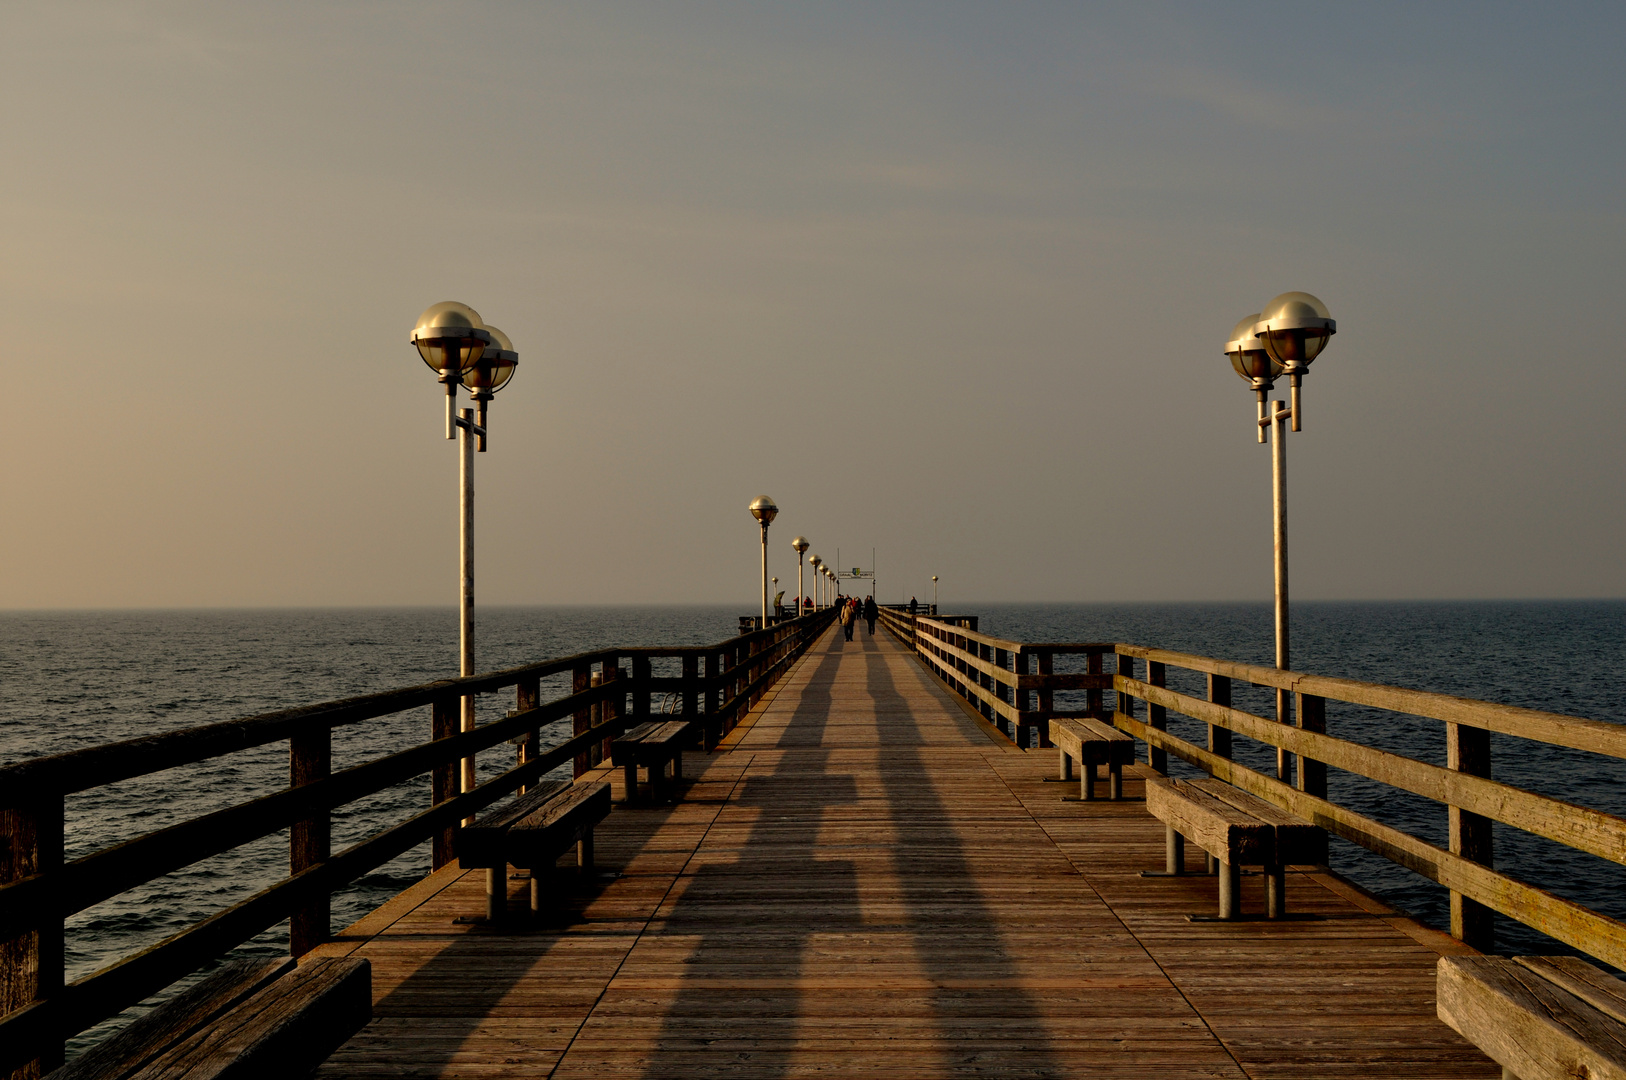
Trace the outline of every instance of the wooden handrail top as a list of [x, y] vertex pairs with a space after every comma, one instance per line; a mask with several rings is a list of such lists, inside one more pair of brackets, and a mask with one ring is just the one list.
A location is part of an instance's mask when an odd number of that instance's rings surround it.
[[1272, 688], [1487, 730], [1618, 758], [1626, 758], [1626, 725], [1449, 695], [1342, 678], [1318, 676], [1164, 650], [1120, 644], [1118, 654]]
[[491, 693], [530, 678], [541, 678], [632, 655], [667, 656], [703, 655], [743, 643], [785, 636], [796, 629], [800, 619], [783, 623], [710, 645], [675, 648], [617, 648], [592, 651], [507, 669], [215, 722], [22, 761], [0, 767], [0, 805], [11, 805], [49, 793], [65, 795], [279, 741], [310, 730], [345, 726], [430, 704], [449, 697]]

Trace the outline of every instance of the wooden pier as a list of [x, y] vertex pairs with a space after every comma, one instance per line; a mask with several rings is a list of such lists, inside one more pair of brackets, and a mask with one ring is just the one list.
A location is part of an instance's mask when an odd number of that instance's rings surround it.
[[[1077, 785], [1054, 783], [1055, 754], [1021, 751], [933, 677], [904, 644], [861, 628], [852, 643], [831, 627], [710, 754], [689, 756], [690, 788], [676, 806], [618, 808], [597, 832], [598, 874], [562, 891], [557, 911], [534, 924], [523, 921], [525, 882], [510, 880], [516, 924], [502, 930], [463, 920], [486, 910], [483, 875], [448, 864], [314, 952], [365, 958], [373, 965], [374, 1019], [320, 1069], [319, 1077], [1055, 1076], [1212, 1077], [1499, 1077], [1500, 1069], [1435, 1017], [1435, 961], [1474, 950], [1389, 910], [1336, 877], [1309, 867], [1289, 868], [1287, 888], [1293, 918], [1225, 923], [1187, 920], [1215, 908], [1215, 877], [1141, 878], [1164, 863], [1164, 830], [1139, 801], [1147, 766], [1131, 767], [1123, 801], [1076, 801]], [[1244, 909], [1262, 911], [1262, 877], [1243, 878]]]

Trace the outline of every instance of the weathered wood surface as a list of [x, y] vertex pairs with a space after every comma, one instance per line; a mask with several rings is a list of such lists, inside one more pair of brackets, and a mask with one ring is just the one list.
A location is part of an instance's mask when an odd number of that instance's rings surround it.
[[[1473, 957], [1442, 957], [1438, 965], [1438, 1016], [1521, 1080], [1626, 1080], [1626, 1023], [1594, 1006], [1545, 976], [1550, 972], [1541, 958]], [[1610, 978], [1594, 968], [1594, 976], [1584, 981], [1596, 991], [1601, 980]], [[1607, 997], [1618, 1000], [1622, 987], [1617, 983]]]
[[504, 858], [510, 828], [522, 819], [543, 807], [571, 785], [568, 781], [548, 780], [533, 786], [510, 803], [477, 818], [473, 824], [459, 829], [456, 834], [457, 855], [460, 866], [466, 869], [483, 868], [493, 865]]
[[245, 960], [231, 961], [67, 1064], [49, 1074], [48, 1080], [122, 1080], [209, 1022], [232, 1009], [294, 968], [293, 958], [277, 960]]
[[1223, 862], [1233, 864], [1263, 864], [1275, 861], [1274, 827], [1193, 782], [1176, 780], [1153, 780], [1147, 782], [1145, 791], [1147, 811], [1187, 839]]
[[[1316, 921], [1190, 924], [1184, 914], [1213, 906], [1213, 878], [1141, 879], [1138, 871], [1161, 860], [1163, 828], [1139, 802], [1064, 802], [1050, 775], [1055, 751], [1021, 752], [950, 695], [884, 632], [846, 642], [829, 633], [710, 756], [695, 756], [694, 783], [680, 805], [617, 809], [597, 830], [599, 868], [620, 874], [561, 887], [561, 909], [519, 933], [453, 922], [483, 902], [482, 875], [446, 868], [416, 885], [318, 951], [373, 961], [376, 1018], [321, 1068], [319, 1077], [1023, 1076], [1220, 1077], [1498, 1077], [1498, 1069], [1435, 1017], [1434, 961], [1461, 946], [1388, 911], [1335, 878], [1300, 867], [1288, 875], [1294, 908], [1324, 916]], [[510, 905], [524, 905], [524, 882], [511, 881]], [[1261, 879], [1246, 878], [1242, 887], [1257, 906]], [[1138, 766], [1125, 779], [1131, 796], [1142, 794]]]
[[370, 963], [363, 958], [317, 958], [275, 981], [216, 1021], [194, 1033], [133, 1075], [132, 1080], [239, 1080], [306, 1075], [371, 1018]]

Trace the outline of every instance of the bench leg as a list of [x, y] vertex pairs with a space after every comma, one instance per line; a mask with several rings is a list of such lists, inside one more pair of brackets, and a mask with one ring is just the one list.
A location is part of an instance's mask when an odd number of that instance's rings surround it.
[[651, 793], [651, 803], [657, 805], [661, 805], [668, 801], [668, 761], [654, 760], [647, 766]]
[[1241, 913], [1241, 883], [1240, 866], [1236, 864], [1229, 864], [1222, 861], [1220, 865], [1219, 882], [1219, 919], [1230, 920], [1238, 918]]
[[1065, 750], [1058, 749], [1058, 780], [1064, 782], [1072, 779], [1072, 760]]
[[1185, 842], [1184, 837], [1171, 826], [1166, 825], [1166, 873], [1170, 875], [1182, 875], [1184, 871], [1185, 854], [1184, 849]]
[[680, 750], [674, 755], [673, 762], [674, 801], [681, 796], [681, 788], [683, 780], [683, 773], [682, 754]]
[[1265, 866], [1267, 897], [1267, 918], [1282, 918], [1286, 913], [1285, 870], [1281, 864], [1269, 864]]
[[1213, 855], [1205, 853], [1205, 873], [1210, 876], [1214, 876], [1218, 874], [1219, 870], [1219, 864]]
[[1095, 795], [1096, 765], [1092, 762], [1083, 762], [1080, 769], [1081, 798], [1086, 801], [1094, 801]]
[[498, 923], [503, 921], [506, 914], [507, 900], [507, 867], [487, 868], [486, 877], [487, 920], [491, 923]]
[[637, 803], [638, 787], [638, 769], [636, 763], [629, 761], [624, 767], [625, 802], [629, 806]]
[[532, 868], [529, 886], [530, 890], [530, 910], [533, 917], [540, 914], [553, 870], [552, 866]]
[[1109, 796], [1112, 801], [1119, 801], [1123, 798], [1122, 775], [1122, 764], [1115, 762], [1109, 765], [1110, 787]]
[[577, 842], [577, 856], [578, 868], [583, 872], [593, 869], [595, 857], [594, 848], [594, 836], [592, 828], [588, 828]]

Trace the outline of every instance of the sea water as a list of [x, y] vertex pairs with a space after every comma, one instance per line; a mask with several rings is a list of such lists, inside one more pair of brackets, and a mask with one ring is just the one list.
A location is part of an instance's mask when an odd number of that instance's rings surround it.
[[[448, 609], [0, 613], [0, 763], [325, 700], [424, 683], [456, 674], [456, 613]], [[1305, 603], [1293, 608], [1293, 667], [1297, 670], [1436, 691], [1626, 724], [1626, 601], [1591, 602]], [[79, 978], [275, 883], [288, 869], [285, 831], [155, 880], [71, 917], [67, 926], [68, 979]], [[1126, 642], [1268, 665], [1273, 657], [1271, 610], [1260, 604], [1011, 605], [968, 605], [985, 633], [1024, 642]], [[288, 782], [285, 742], [69, 796], [67, 826], [68, 859], [281, 788]], [[477, 667], [495, 670], [612, 646], [684, 646], [716, 643], [737, 633], [737, 611], [729, 607], [488, 608], [479, 613]], [[1626, 762], [1493, 735], [1493, 772], [1498, 780], [1626, 817]], [[1613, 917], [1626, 919], [1626, 871], [1615, 864], [1496, 825], [1497, 868]], [[1446, 926], [1446, 891], [1344, 840], [1333, 838], [1332, 867], [1381, 898], [1438, 927]], [[1442, 805], [1359, 777], [1329, 769], [1329, 795], [1342, 804], [1443, 847], [1448, 823]], [[1443, 765], [1442, 723], [1328, 702], [1328, 733]], [[417, 778], [334, 812], [335, 852], [427, 806], [428, 778]], [[334, 769], [354, 765], [427, 738], [427, 710], [420, 709], [334, 731]], [[429, 861], [425, 844], [373, 872], [334, 899], [334, 924], [345, 926], [423, 876]], [[1516, 923], [1497, 917], [1498, 949], [1515, 953], [1571, 951]], [[275, 955], [287, 950], [285, 924], [240, 947], [238, 955]], [[1238, 737], [1237, 760], [1267, 772], [1274, 769], [1274, 750]], [[1238, 685], [1235, 707], [1271, 716], [1274, 693]], [[512, 704], [511, 694], [480, 698], [480, 722], [500, 718]], [[1202, 678], [1170, 668], [1170, 688], [1202, 695]], [[1171, 731], [1201, 743], [1202, 726], [1171, 716]], [[492, 775], [509, 761], [496, 750], [481, 756], [482, 774]], [[568, 692], [562, 675], [544, 683], [544, 700]], [[545, 729], [545, 744], [561, 742], [568, 724]], [[106, 1024], [75, 1041], [80, 1047], [105, 1034]], [[1174, 775], [1196, 774], [1176, 760]]]

